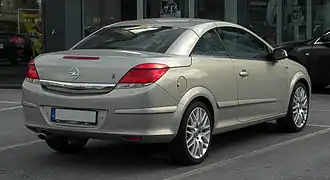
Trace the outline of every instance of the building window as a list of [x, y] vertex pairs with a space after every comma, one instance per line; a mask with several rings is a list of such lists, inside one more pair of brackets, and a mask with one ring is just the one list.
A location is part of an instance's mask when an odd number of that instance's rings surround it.
[[4, 73], [0, 78], [0, 84], [21, 84], [24, 78], [25, 70], [29, 61], [38, 55], [42, 52], [42, 44], [43, 36], [41, 28], [40, 13], [40, 5], [33, 0], [0, 0], [0, 14], [1, 12], [0, 21], [0, 71]]
[[103, 26], [111, 24], [116, 22], [128, 20], [132, 20], [136, 19], [137, 9], [137, 4], [136, 0], [83, 0], [83, 7], [84, 17], [83, 21], [84, 27], [84, 36], [86, 36], [102, 27]]
[[246, 27], [257, 34], [271, 44], [275, 44], [276, 42], [276, 8], [277, 8], [276, 4], [276, 0], [247, 0], [247, 22], [245, 25]]
[[145, 18], [159, 18], [174, 17], [178, 18], [183, 17], [188, 17], [188, 1], [186, 0], [145, 0], [144, 3], [145, 10], [144, 15]]
[[283, 10], [282, 18], [283, 16], [282, 23], [282, 42], [292, 41], [303, 40], [307, 38], [306, 36], [307, 32], [306, 13], [306, 4], [307, 0], [283, 0]]
[[315, 38], [319, 36], [324, 32], [330, 29], [330, 1], [326, 0], [312, 0], [312, 36]]
[[225, 20], [225, 0], [195, 0], [196, 8], [196, 17], [206, 19], [221, 20]]

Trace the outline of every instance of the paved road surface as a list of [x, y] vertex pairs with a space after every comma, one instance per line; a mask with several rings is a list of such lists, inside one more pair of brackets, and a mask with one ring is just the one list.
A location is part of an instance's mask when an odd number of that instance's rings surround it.
[[330, 118], [330, 91], [319, 94], [313, 95], [312, 108], [309, 124], [303, 132], [292, 134], [286, 134], [278, 133], [272, 123], [260, 125], [216, 136], [209, 156], [203, 164], [189, 167], [172, 166], [167, 158], [164, 145], [131, 145], [102, 141], [91, 141], [84, 152], [76, 155], [59, 155], [48, 148], [43, 142], [39, 140], [23, 126], [23, 113], [19, 103], [21, 93], [17, 90], [0, 90], [0, 180], [40, 180], [68, 180], [115, 179], [139, 179], [143, 180], [164, 179], [170, 180], [179, 179], [194, 179], [213, 180], [217, 179], [232, 180], [248, 179], [246, 180], [293, 179], [330, 179]]

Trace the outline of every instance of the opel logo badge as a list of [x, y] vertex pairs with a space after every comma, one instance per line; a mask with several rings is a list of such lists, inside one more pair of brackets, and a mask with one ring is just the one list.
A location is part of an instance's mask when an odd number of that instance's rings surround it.
[[74, 80], [78, 79], [80, 75], [79, 69], [78, 68], [74, 68], [70, 70], [69, 73], [68, 73], [70, 77]]

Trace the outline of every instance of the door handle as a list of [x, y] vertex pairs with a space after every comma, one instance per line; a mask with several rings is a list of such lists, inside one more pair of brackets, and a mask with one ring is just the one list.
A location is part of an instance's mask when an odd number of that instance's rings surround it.
[[242, 77], [247, 77], [248, 76], [248, 72], [245, 70], [243, 70], [238, 74]]

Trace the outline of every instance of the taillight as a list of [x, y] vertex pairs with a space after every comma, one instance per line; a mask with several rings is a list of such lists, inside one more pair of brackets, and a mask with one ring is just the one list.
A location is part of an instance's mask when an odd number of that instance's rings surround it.
[[136, 66], [126, 73], [124, 77], [120, 80], [118, 86], [117, 84], [117, 88], [133, 88], [146, 86], [156, 82], [157, 81], [167, 72], [169, 68], [167, 65], [154, 63], [148, 63], [146, 64], [141, 64]]
[[15, 37], [17, 36], [10, 38], [10, 42], [13, 43], [19, 44], [24, 42], [24, 38], [20, 37]]
[[78, 60], [98, 60], [101, 58], [97, 57], [85, 56], [64, 56], [63, 59]]
[[35, 64], [34, 60], [31, 60], [28, 65], [28, 67], [26, 75], [26, 80], [29, 82], [34, 83], [38, 83], [39, 81], [39, 77]]

